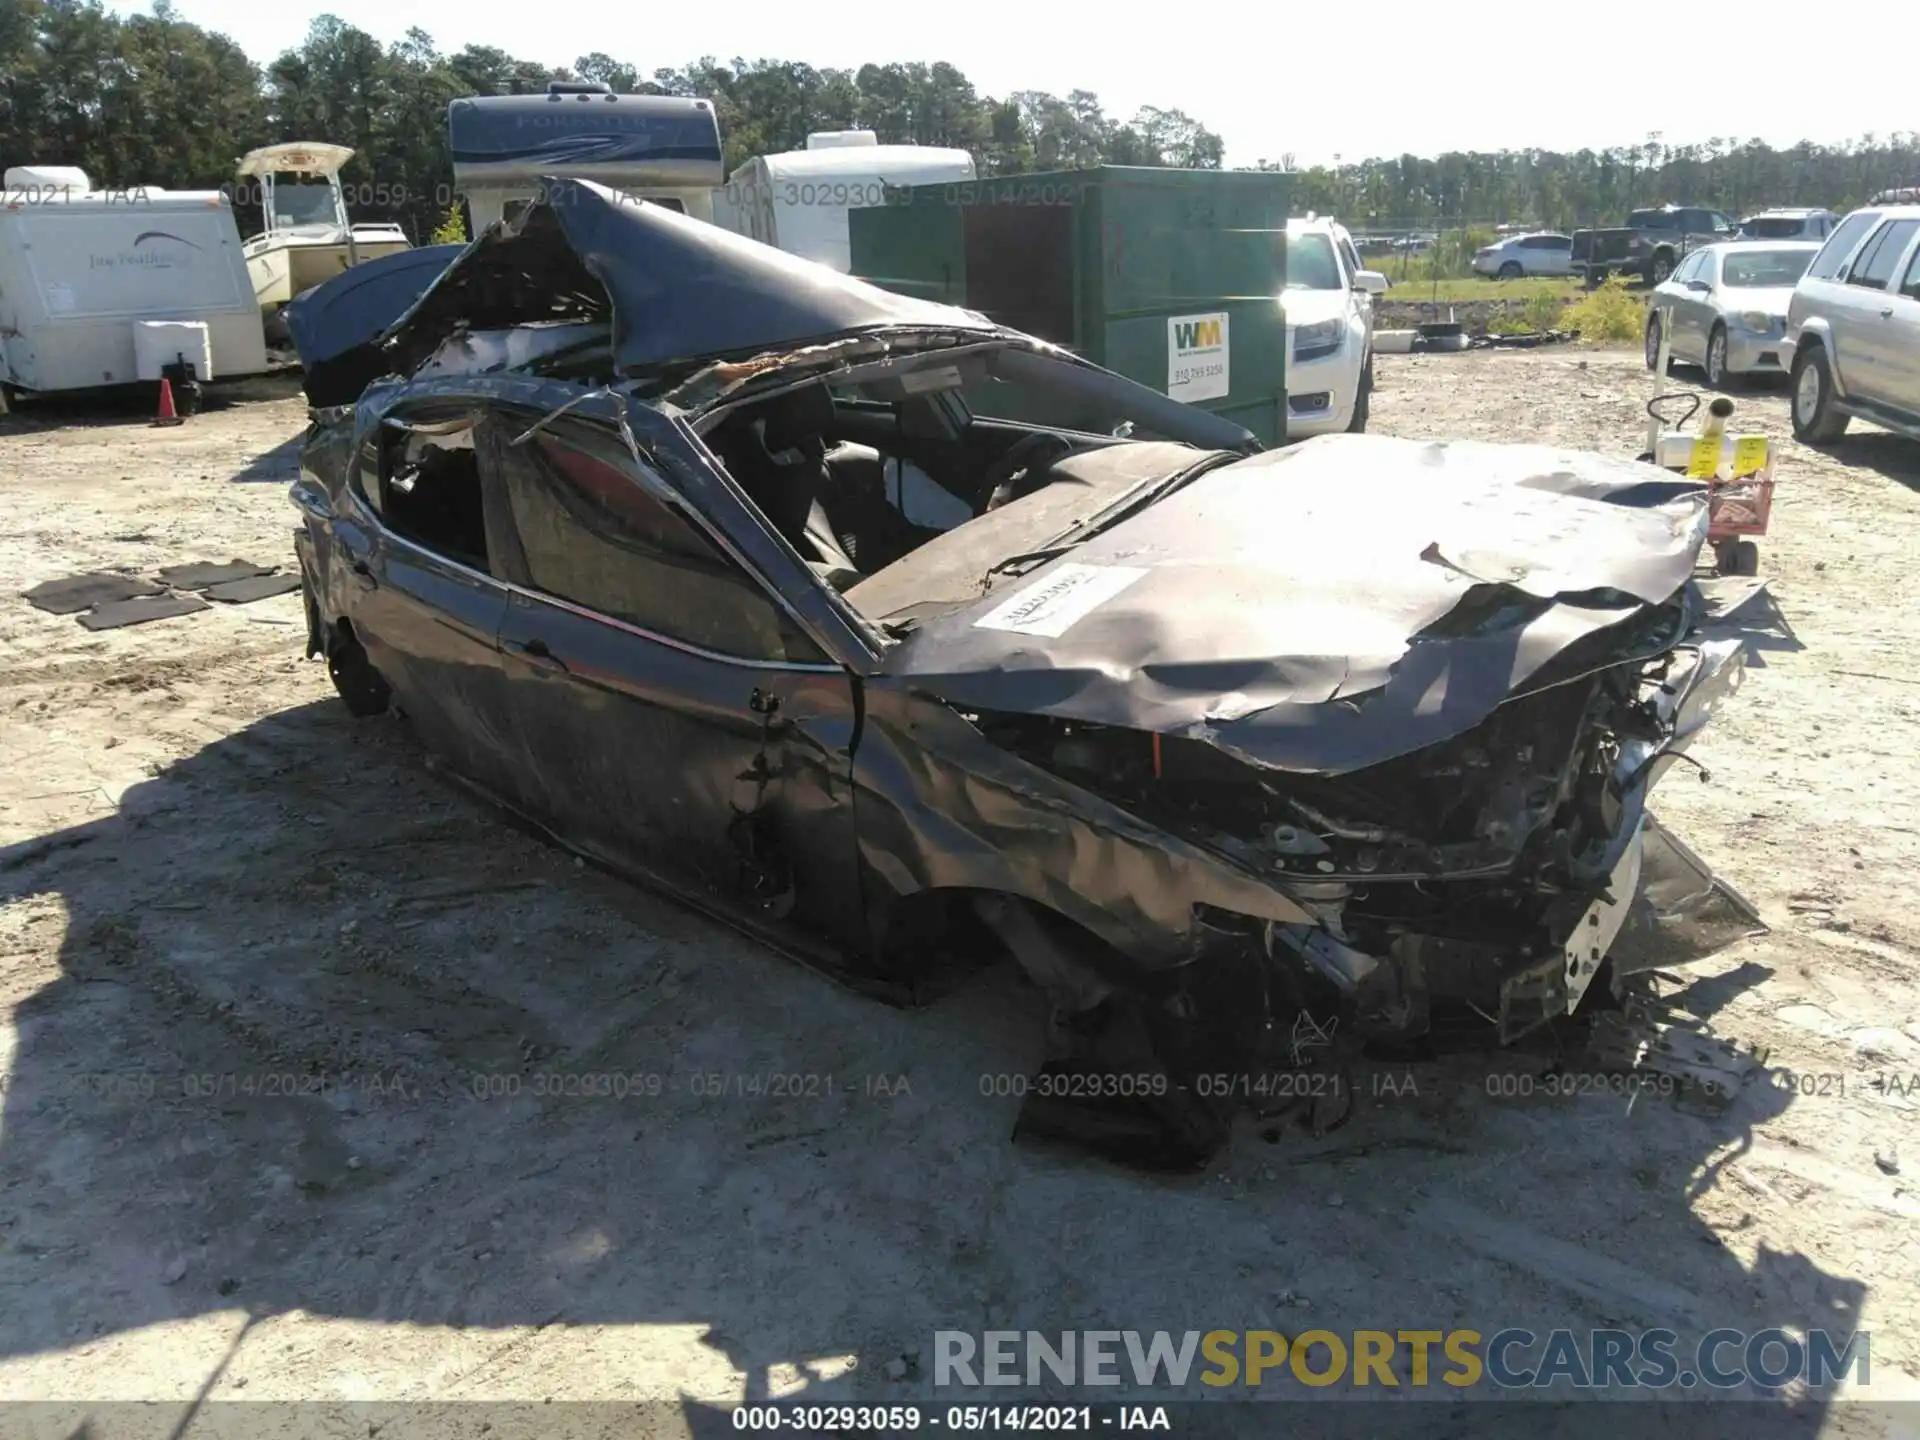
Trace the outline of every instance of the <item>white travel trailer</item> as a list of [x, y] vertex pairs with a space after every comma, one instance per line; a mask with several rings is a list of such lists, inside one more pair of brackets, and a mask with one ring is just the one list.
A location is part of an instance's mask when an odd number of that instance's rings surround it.
[[851, 269], [849, 210], [884, 205], [889, 187], [971, 181], [977, 176], [974, 158], [964, 150], [908, 145], [879, 145], [872, 131], [837, 131], [810, 134], [807, 149], [758, 157], [737, 168], [715, 200], [714, 223], [847, 274]]
[[703, 220], [712, 220], [712, 195], [725, 177], [717, 119], [711, 101], [684, 97], [618, 94], [602, 84], [554, 82], [545, 94], [474, 96], [452, 101], [447, 120], [455, 190], [466, 199], [475, 235], [493, 222], [516, 215], [535, 196], [541, 176], [552, 175], [595, 181]]
[[158, 380], [167, 366], [186, 366], [172, 373], [200, 381], [263, 373], [268, 365], [261, 322], [231, 205], [219, 191], [168, 191], [152, 186], [95, 191], [84, 173], [68, 167], [17, 167], [6, 170], [0, 192], [0, 392], [52, 392]]

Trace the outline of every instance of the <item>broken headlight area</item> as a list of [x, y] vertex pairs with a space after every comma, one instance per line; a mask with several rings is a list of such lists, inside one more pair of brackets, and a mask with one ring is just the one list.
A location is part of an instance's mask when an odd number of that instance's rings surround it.
[[[1507, 1043], [1577, 1009], [1597, 978], [1640, 893], [1647, 788], [1700, 724], [1715, 695], [1738, 680], [1737, 656], [1684, 646], [1619, 660], [1618, 640], [1612, 664], [1573, 657], [1468, 730], [1440, 744], [1342, 774], [1284, 772], [1250, 764], [1205, 741], [1026, 715], [976, 714], [973, 723], [999, 745], [1165, 830], [1262, 876], [1314, 918], [1314, 924], [1285, 924], [1196, 909], [1187, 964], [1149, 982], [1074, 987], [1027, 966], [1077, 1024], [1062, 1074], [1127, 1074], [1152, 1061], [1170, 1076], [1171, 1090], [1130, 1106], [1139, 1125], [1157, 1115], [1190, 1155], [1206, 1133], [1222, 1141], [1232, 1110], [1269, 1100], [1320, 1101], [1315, 1074], [1336, 1077], [1357, 1043], [1401, 1046], [1463, 1029]], [[1105, 1148], [1117, 1108], [1064, 1107], [1050, 1094], [1022, 1122]], [[1197, 1094], [1211, 1074], [1266, 1078], [1270, 1094]], [[1005, 936], [1023, 962], [1033, 949]]]

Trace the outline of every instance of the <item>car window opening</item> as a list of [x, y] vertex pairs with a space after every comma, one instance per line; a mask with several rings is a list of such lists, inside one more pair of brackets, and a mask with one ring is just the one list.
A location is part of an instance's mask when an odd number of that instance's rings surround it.
[[379, 477], [378, 508], [386, 525], [398, 535], [474, 570], [490, 574], [500, 573], [491, 555], [471, 425], [463, 422], [449, 433], [389, 427]]
[[[902, 594], [914, 601], [951, 588], [946, 566], [935, 560], [916, 578], [911, 558], [939, 539], [937, 550], [957, 557], [983, 545], [993, 549], [987, 560], [1034, 549], [1111, 497], [1106, 488], [1060, 470], [1073, 457], [1158, 439], [1152, 432], [1093, 396], [1050, 383], [1049, 365], [1066, 376], [1069, 366], [1043, 360], [1030, 373], [1003, 373], [979, 358], [956, 362], [929, 356], [886, 377], [861, 383], [812, 383], [733, 411], [707, 434], [707, 442], [768, 526], [784, 538], [819, 577], [873, 621], [884, 620]], [[1163, 442], [1152, 447], [1163, 471], [1176, 474], [1205, 452]], [[1031, 527], [1016, 513], [1028, 498], [1064, 483], [1065, 493], [1035, 508]], [[968, 583], [977, 596], [983, 560]], [[870, 583], [884, 571], [892, 578], [877, 588]]]
[[1340, 268], [1331, 242], [1326, 235], [1317, 233], [1289, 235], [1287, 240], [1286, 283], [1288, 289], [1325, 290], [1339, 290], [1343, 288]]

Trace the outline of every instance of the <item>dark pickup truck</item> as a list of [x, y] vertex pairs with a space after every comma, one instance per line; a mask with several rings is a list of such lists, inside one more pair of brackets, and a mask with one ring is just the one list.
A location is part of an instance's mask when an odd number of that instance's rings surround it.
[[1584, 279], [1589, 286], [1598, 285], [1612, 272], [1636, 275], [1651, 285], [1664, 282], [1684, 255], [1701, 245], [1732, 239], [1736, 231], [1733, 222], [1723, 213], [1706, 208], [1667, 206], [1631, 211], [1623, 227], [1574, 230], [1571, 236], [1571, 273]]

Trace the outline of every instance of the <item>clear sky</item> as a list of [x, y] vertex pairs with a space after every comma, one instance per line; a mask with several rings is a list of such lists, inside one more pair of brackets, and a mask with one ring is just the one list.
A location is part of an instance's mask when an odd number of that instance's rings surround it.
[[446, 52], [479, 43], [558, 66], [596, 49], [649, 71], [710, 55], [778, 58], [851, 69], [869, 62], [948, 60], [989, 96], [1021, 89], [1095, 91], [1108, 113], [1125, 118], [1143, 103], [1184, 110], [1225, 137], [1229, 165], [1293, 154], [1300, 165], [1392, 154], [1528, 147], [1555, 150], [1643, 143], [1654, 129], [1671, 145], [1727, 135], [1785, 144], [1920, 129], [1920, 111], [1885, 46], [1908, 30], [1913, 11], [1890, 0], [1852, 0], [1839, 24], [1812, 5], [1769, 0], [1665, 5], [1377, 0], [1361, 5], [1294, 3], [1230, 6], [1143, 1], [1093, 6], [1000, 0], [835, 7], [747, 0], [726, 4], [530, 4], [523, 0], [339, 0], [314, 10], [262, 0], [176, 0], [182, 18], [228, 35], [260, 62], [301, 41], [312, 15], [328, 11], [389, 42], [418, 26]]

